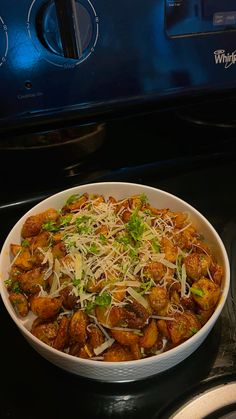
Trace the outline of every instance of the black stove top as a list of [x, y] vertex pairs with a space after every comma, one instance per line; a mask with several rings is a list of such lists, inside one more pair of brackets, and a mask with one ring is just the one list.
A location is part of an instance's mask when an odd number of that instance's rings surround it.
[[[10, 176], [5, 172], [2, 178], [0, 205], [1, 226], [0, 239], [1, 245], [13, 225], [25, 211], [47, 196], [62, 189], [89, 182], [108, 181], [125, 181], [147, 184], [172, 193], [187, 201], [208, 218], [220, 235], [226, 247], [231, 262], [231, 286], [226, 306], [212, 331], [202, 345], [189, 358], [170, 370], [154, 377], [136, 382], [114, 384], [92, 381], [64, 372], [39, 356], [28, 344], [15, 326], [1, 303], [0, 308], [2, 333], [1, 358], [1, 377], [2, 387], [0, 399], [0, 417], [16, 419], [61, 418], [77, 417], [81, 419], [156, 418], [169, 418], [172, 412], [191, 396], [215, 384], [236, 381], [236, 279], [235, 275], [236, 253], [236, 196], [234, 192], [234, 183], [236, 167], [236, 132], [220, 127], [208, 127], [184, 121], [172, 111], [163, 115], [155, 114], [109, 121], [107, 125], [107, 135], [103, 146], [94, 154], [75, 165], [56, 171], [54, 162], [48, 172], [42, 161], [41, 172], [29, 173], [23, 167], [22, 172], [14, 173], [14, 181], [10, 181]], [[12, 170], [9, 163], [9, 172], [12, 177]]]

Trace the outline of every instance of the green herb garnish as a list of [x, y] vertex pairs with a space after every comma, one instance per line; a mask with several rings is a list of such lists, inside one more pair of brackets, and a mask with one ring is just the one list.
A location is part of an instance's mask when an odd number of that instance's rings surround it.
[[198, 329], [194, 327], [191, 327], [190, 330], [190, 336], [191, 336], [197, 333], [198, 331]]
[[190, 290], [192, 293], [192, 294], [196, 295], [200, 297], [203, 297], [205, 294], [203, 290], [199, 288], [195, 288], [191, 287]]
[[70, 213], [69, 215], [63, 216], [60, 220], [60, 227], [67, 226], [70, 222], [72, 218], [72, 216]]
[[96, 244], [93, 243], [90, 247], [87, 248], [88, 252], [96, 255], [97, 254], [99, 253], [99, 249], [96, 245]]
[[129, 256], [133, 259], [135, 259], [138, 255], [138, 250], [132, 247], [133, 248], [130, 248], [129, 252]]
[[72, 282], [72, 283], [74, 287], [78, 287], [81, 283], [81, 279], [77, 278], [75, 278]]
[[102, 244], [107, 244], [107, 238], [102, 234], [99, 235], [99, 240], [100, 240]]
[[143, 233], [145, 228], [144, 224], [142, 220], [139, 216], [138, 213], [138, 209], [136, 209], [130, 217], [130, 218], [126, 226], [126, 228], [133, 240], [137, 241], [141, 241]]
[[9, 287], [12, 292], [17, 293], [21, 293], [21, 290], [20, 285], [18, 281], [12, 281], [10, 278], [4, 281], [4, 282], [7, 287]]
[[142, 204], [146, 204], [148, 202], [148, 198], [147, 198], [146, 194], [142, 193], [140, 196], [140, 201], [141, 199]]
[[50, 232], [55, 232], [59, 231], [59, 227], [56, 223], [56, 222], [52, 220], [50, 220], [46, 221], [46, 222], [42, 224], [42, 229]]
[[102, 307], [106, 307], [110, 305], [111, 301], [111, 295], [107, 292], [103, 292], [102, 294], [98, 295], [95, 299], [95, 305], [101, 306]]
[[116, 237], [116, 238], [115, 240], [119, 243], [126, 245], [128, 245], [130, 242], [130, 240], [128, 236], [119, 236], [121, 237]]
[[153, 250], [157, 253], [159, 253], [161, 248], [159, 241], [156, 239], [152, 239], [151, 243]]
[[104, 307], [108, 307], [111, 303], [111, 296], [109, 293], [105, 292], [103, 292], [103, 293], [97, 296], [94, 301], [89, 301], [86, 306], [85, 310], [87, 314], [89, 314], [93, 311], [96, 306]]
[[153, 281], [150, 279], [149, 281], [145, 282], [143, 282], [140, 286], [140, 294], [144, 294], [148, 292], [153, 285]]
[[95, 304], [93, 301], [88, 301], [87, 305], [86, 306], [85, 311], [87, 314], [91, 314], [91, 313], [94, 309], [96, 305]]
[[78, 200], [79, 196], [79, 194], [75, 194], [71, 195], [67, 200], [66, 203], [68, 205], [72, 204]]
[[21, 246], [24, 247], [29, 247], [30, 246], [30, 242], [26, 239], [25, 239], [21, 242]]
[[75, 221], [76, 229], [79, 234], [87, 234], [91, 232], [91, 225], [90, 227], [89, 222], [91, 218], [92, 217], [86, 216], [80, 216], [82, 217], [77, 217]]

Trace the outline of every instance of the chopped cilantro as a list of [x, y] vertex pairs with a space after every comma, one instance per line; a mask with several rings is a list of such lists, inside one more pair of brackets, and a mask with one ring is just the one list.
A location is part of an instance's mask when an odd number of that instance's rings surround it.
[[77, 217], [76, 220], [76, 225], [78, 226], [83, 223], [85, 223], [89, 221], [91, 217], [84, 215], [83, 216]]
[[85, 309], [86, 313], [89, 314], [93, 311], [96, 306], [104, 307], [108, 307], [110, 305], [111, 301], [111, 295], [107, 292], [106, 291], [101, 294], [97, 296], [96, 297], [94, 301], [88, 301], [88, 302]]
[[140, 293], [143, 294], [147, 293], [153, 285], [153, 281], [152, 280], [148, 280], [150, 281], [144, 282], [140, 285]]
[[126, 228], [133, 240], [137, 241], [141, 241], [144, 230], [144, 224], [142, 220], [138, 215], [138, 211], [136, 210], [135, 210], [130, 217], [128, 222], [126, 226]]
[[97, 245], [93, 243], [90, 247], [87, 248], [88, 252], [94, 254], [98, 254], [99, 252], [99, 250], [97, 246], [95, 246]]
[[68, 250], [69, 250], [74, 247], [76, 247], [76, 242], [67, 236], [63, 238], [63, 240]]
[[61, 217], [60, 221], [60, 225], [61, 227], [66, 226], [69, 224], [72, 218], [72, 214], [71, 214]]
[[79, 194], [75, 194], [71, 195], [67, 200], [66, 203], [68, 205], [72, 204], [78, 200], [79, 196]]
[[91, 232], [91, 226], [89, 224], [89, 220], [92, 218], [88, 216], [80, 216], [82, 217], [77, 217], [75, 223], [77, 232], [80, 234], [87, 234]]
[[198, 329], [194, 327], [191, 327], [190, 330], [190, 336], [191, 336], [197, 333], [198, 331]]
[[31, 244], [30, 243], [27, 239], [25, 239], [21, 242], [21, 246], [23, 247], [27, 247]]
[[110, 305], [111, 301], [111, 295], [107, 292], [103, 292], [102, 294], [98, 295], [95, 299], [95, 304], [102, 307], [106, 307]]
[[147, 198], [146, 194], [142, 193], [140, 196], [140, 201], [141, 199], [142, 204], [146, 204], [148, 202], [148, 198]]
[[152, 239], [151, 243], [152, 245], [153, 250], [157, 253], [159, 253], [161, 248], [159, 241], [156, 239]]
[[99, 235], [99, 240], [100, 240], [102, 244], [107, 244], [107, 238], [102, 234]]
[[91, 314], [91, 313], [94, 309], [96, 305], [95, 304], [93, 301], [88, 301], [87, 305], [86, 306], [85, 311], [87, 314]]
[[73, 286], [77, 287], [81, 284], [81, 280], [79, 278], [75, 278], [72, 282]]
[[128, 245], [130, 242], [130, 240], [128, 236], [119, 236], [121, 237], [116, 237], [116, 241], [119, 243], [126, 245]]
[[12, 283], [11, 279], [8, 279], [4, 281], [5, 285], [8, 287], [10, 287]]
[[46, 222], [42, 224], [42, 229], [50, 232], [57, 232], [59, 230], [59, 226], [57, 225], [55, 221], [51, 220], [50, 220], [46, 221]]
[[132, 247], [133, 248], [130, 248], [129, 252], [129, 256], [133, 259], [135, 259], [138, 255], [138, 250]]
[[11, 290], [16, 293], [20, 293], [21, 291], [20, 285], [18, 281], [14, 281], [16, 282], [13, 282], [11, 286]]
[[5, 283], [7, 287], [9, 287], [12, 292], [17, 293], [21, 293], [21, 290], [20, 285], [18, 281], [12, 281], [10, 278], [4, 281], [4, 283]]

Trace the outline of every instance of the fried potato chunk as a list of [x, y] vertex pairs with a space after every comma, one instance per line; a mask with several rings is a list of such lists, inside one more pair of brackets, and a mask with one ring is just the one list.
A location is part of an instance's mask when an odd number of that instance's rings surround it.
[[20, 245], [15, 244], [11, 244], [10, 247], [12, 253], [15, 258], [14, 261], [13, 266], [23, 270], [26, 271], [31, 270], [33, 266], [32, 254], [30, 252], [29, 248], [26, 248]]
[[169, 261], [173, 263], [175, 262], [178, 254], [178, 251], [177, 246], [174, 245], [168, 238], [164, 237], [161, 240], [161, 250], [164, 254], [165, 252], [165, 258]]
[[132, 328], [138, 329], [143, 327], [145, 324], [149, 316], [150, 312], [144, 307], [135, 300], [133, 302], [124, 306], [120, 308], [121, 318], [121, 324], [127, 325], [127, 327]]
[[27, 218], [22, 228], [21, 234], [23, 238], [27, 238], [38, 235], [40, 232], [43, 224], [47, 221], [52, 221], [56, 222], [58, 220], [59, 216], [59, 215], [58, 211], [52, 208], [49, 209], [41, 213], [34, 215], [31, 216]]
[[199, 309], [197, 315], [198, 318], [202, 326], [207, 322], [212, 315], [214, 311], [214, 308], [210, 308], [212, 309], [206, 310]]
[[60, 298], [54, 298], [37, 296], [33, 296], [30, 301], [30, 305], [32, 312], [40, 318], [45, 320], [53, 318], [57, 315], [62, 305], [62, 299]]
[[223, 267], [218, 265], [219, 264], [213, 264], [210, 269], [211, 274], [213, 279], [216, 284], [220, 286], [223, 278], [223, 272], [224, 274]]
[[221, 292], [220, 287], [215, 283], [209, 279], [204, 277], [203, 277], [198, 280], [199, 281], [194, 282], [191, 288], [191, 290], [193, 298], [199, 307], [203, 310], [210, 310], [210, 309], [215, 307], [219, 299]]
[[173, 316], [175, 320], [167, 320], [167, 325], [171, 340], [174, 344], [179, 344], [187, 339], [197, 332], [201, 327], [201, 325], [199, 321], [195, 315], [191, 312], [187, 311], [183, 313], [177, 313]]
[[40, 247], [43, 248], [47, 247], [49, 245], [50, 241], [50, 233], [46, 231], [43, 231], [38, 234], [38, 235], [28, 238], [29, 243], [31, 252], [34, 253], [36, 249]]
[[111, 362], [116, 362], [129, 361], [133, 359], [133, 355], [132, 354], [128, 348], [121, 345], [117, 343], [114, 343], [104, 354], [104, 361]]
[[121, 323], [122, 321], [122, 315], [121, 308], [115, 306], [111, 308], [101, 307], [103, 306], [97, 306], [95, 309], [96, 316], [98, 321], [103, 325], [109, 327], [114, 327]]
[[80, 196], [71, 196], [68, 200], [66, 204], [66, 205], [63, 206], [62, 211], [64, 213], [68, 212], [72, 212], [79, 209], [83, 206], [85, 205], [88, 200], [88, 194], [86, 193]]
[[144, 274], [148, 277], [150, 277], [156, 282], [160, 281], [164, 276], [167, 270], [167, 269], [162, 263], [158, 262], [150, 262], [146, 267], [144, 271]]
[[123, 345], [127, 345], [129, 346], [134, 344], [138, 342], [139, 340], [139, 336], [133, 332], [132, 331], [128, 331], [116, 330], [112, 329], [111, 333], [113, 338], [118, 342]]
[[130, 346], [130, 350], [132, 355], [132, 359], [137, 360], [142, 358], [142, 355], [141, 350], [139, 344], [140, 343], [136, 343], [131, 345]]
[[88, 318], [86, 314], [82, 311], [81, 310], [77, 310], [73, 315], [70, 322], [69, 329], [69, 333], [71, 340], [79, 343], [83, 345], [86, 341], [87, 337], [87, 332]]
[[182, 231], [180, 232], [178, 231], [176, 235], [174, 237], [175, 244], [182, 249], [185, 249], [190, 250], [195, 242], [196, 242], [196, 231], [194, 227], [193, 226], [189, 226]]
[[57, 243], [52, 247], [52, 253], [54, 260], [55, 258], [59, 259], [62, 258], [66, 256], [66, 249], [64, 244], [62, 241]]
[[62, 316], [60, 320], [57, 334], [53, 343], [53, 346], [55, 349], [62, 350], [65, 348], [68, 342], [69, 338], [68, 332], [69, 324], [69, 320], [67, 317], [63, 316]]
[[41, 268], [35, 268], [27, 272], [22, 273], [18, 278], [19, 283], [22, 290], [27, 294], [35, 294], [39, 292], [40, 290], [40, 285], [43, 289], [45, 287], [46, 283], [43, 272]]
[[180, 229], [184, 227], [187, 219], [188, 217], [187, 213], [179, 212], [173, 212], [169, 211], [169, 214], [168, 214], [172, 220], [175, 226], [176, 227]]
[[77, 298], [73, 291], [73, 287], [70, 285], [61, 290], [60, 293], [60, 294], [62, 298], [62, 304], [65, 309], [71, 310], [75, 308], [77, 300]]
[[156, 322], [153, 318], [148, 325], [144, 328], [143, 335], [139, 340], [139, 343], [141, 347], [146, 348], [150, 348], [154, 346], [158, 339], [158, 330]]
[[189, 277], [194, 280], [198, 280], [201, 276], [206, 276], [211, 265], [212, 261], [210, 256], [206, 254], [202, 253], [198, 253], [194, 252], [185, 257], [185, 262], [186, 272], [188, 276]]
[[50, 346], [53, 346], [53, 344], [58, 332], [58, 323], [54, 321], [45, 321], [39, 318], [36, 318], [33, 323], [32, 325], [31, 332], [32, 334], [43, 342]]
[[26, 297], [22, 293], [18, 293], [10, 292], [9, 295], [9, 299], [17, 313], [21, 316], [23, 317], [27, 316], [27, 315], [29, 311], [28, 301]]
[[158, 320], [157, 323], [158, 329], [162, 336], [166, 338], [168, 340], [170, 339], [170, 335], [167, 325], [166, 321], [162, 319]]
[[167, 290], [165, 288], [158, 285], [155, 287], [151, 288], [151, 290], [149, 295], [149, 299], [151, 307], [158, 313], [162, 310], [168, 305], [169, 301]]
[[105, 339], [103, 334], [99, 328], [94, 324], [91, 324], [88, 329], [88, 336], [89, 344], [91, 345], [92, 349], [94, 349], [98, 347], [103, 343]]

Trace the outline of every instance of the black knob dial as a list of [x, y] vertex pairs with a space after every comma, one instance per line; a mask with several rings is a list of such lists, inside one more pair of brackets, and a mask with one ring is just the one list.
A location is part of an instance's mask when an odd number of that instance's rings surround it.
[[82, 0], [55, 0], [44, 4], [44, 7], [39, 10], [36, 19], [37, 34], [41, 42], [48, 51], [59, 56], [73, 59], [78, 61], [83, 60], [93, 51], [97, 38], [98, 27], [97, 29], [98, 21], [96, 13], [90, 1]]
[[6, 60], [6, 58], [8, 50], [8, 36], [7, 27], [3, 20], [1, 16], [0, 17], [0, 68]]

